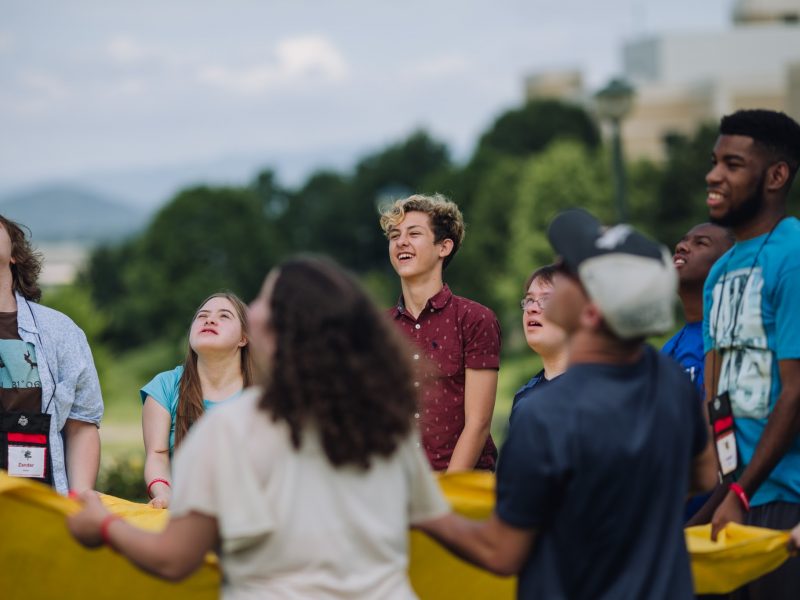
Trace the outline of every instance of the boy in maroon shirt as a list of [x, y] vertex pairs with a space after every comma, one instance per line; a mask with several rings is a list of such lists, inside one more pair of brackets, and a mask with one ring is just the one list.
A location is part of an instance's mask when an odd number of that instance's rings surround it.
[[457, 205], [440, 195], [430, 196], [415, 195], [397, 201], [381, 213], [380, 224], [389, 241], [389, 255], [392, 266], [400, 277], [402, 293], [396, 306], [390, 310], [390, 316], [414, 344], [413, 359], [426, 361], [426, 368], [420, 370], [420, 411], [417, 415], [423, 445], [433, 469], [450, 472], [477, 469], [494, 470], [497, 451], [489, 433], [495, 400], [500, 348], [500, 328], [496, 317], [491, 310], [473, 301], [454, 295], [443, 281], [443, 271], [461, 245], [464, 235], [463, 217]]

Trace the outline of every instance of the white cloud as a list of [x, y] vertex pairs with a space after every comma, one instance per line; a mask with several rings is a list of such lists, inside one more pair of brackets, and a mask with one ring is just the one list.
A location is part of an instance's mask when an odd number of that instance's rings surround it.
[[59, 78], [51, 74], [40, 72], [29, 71], [22, 73], [21, 78], [24, 85], [40, 95], [52, 100], [59, 100], [69, 95], [69, 90], [66, 84]]
[[334, 81], [340, 81], [346, 77], [348, 70], [346, 62], [337, 48], [325, 38], [317, 36], [304, 36], [285, 40], [279, 43], [276, 51], [279, 67], [287, 76], [318, 76], [323, 79]]
[[66, 101], [73, 95], [72, 91], [64, 81], [58, 77], [46, 72], [34, 70], [25, 70], [16, 75], [16, 85], [11, 88], [6, 89], [4, 94], [0, 95], [0, 103], [4, 109], [14, 114], [24, 116], [41, 116]]
[[107, 49], [109, 55], [114, 61], [122, 63], [133, 63], [142, 61], [152, 56], [152, 52], [147, 49], [133, 37], [126, 35], [116, 35], [108, 42]]
[[202, 83], [245, 94], [255, 94], [278, 88], [284, 88], [305, 83], [336, 83], [345, 80], [349, 73], [349, 67], [341, 52], [327, 39], [317, 36], [302, 36], [284, 40], [278, 43], [274, 51], [274, 59], [265, 64], [241, 67], [214, 65], [202, 67], [198, 73], [198, 78]]

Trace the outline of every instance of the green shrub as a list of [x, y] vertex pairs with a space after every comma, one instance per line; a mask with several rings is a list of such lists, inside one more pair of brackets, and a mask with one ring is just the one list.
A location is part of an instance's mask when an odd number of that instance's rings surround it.
[[122, 455], [113, 456], [102, 464], [98, 478], [97, 491], [136, 502], [145, 502], [149, 501], [143, 477], [144, 457], [142, 452], [133, 452]]

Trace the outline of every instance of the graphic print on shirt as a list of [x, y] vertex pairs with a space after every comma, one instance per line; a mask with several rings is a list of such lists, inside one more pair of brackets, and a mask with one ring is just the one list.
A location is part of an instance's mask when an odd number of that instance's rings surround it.
[[20, 340], [5, 339], [0, 341], [0, 388], [7, 389], [41, 388], [41, 384], [34, 345]]
[[773, 354], [769, 351], [762, 315], [762, 294], [764, 283], [761, 267], [753, 268], [743, 268], [727, 272], [714, 286], [712, 310], [709, 322], [711, 335], [716, 349], [721, 353], [722, 361], [717, 393], [729, 392], [735, 417], [762, 419], [768, 418], [772, 375]]

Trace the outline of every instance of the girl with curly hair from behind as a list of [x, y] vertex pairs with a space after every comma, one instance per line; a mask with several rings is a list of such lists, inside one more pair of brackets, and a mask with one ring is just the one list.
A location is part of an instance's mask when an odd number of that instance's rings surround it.
[[198, 567], [206, 551], [219, 546], [224, 574], [223, 597], [338, 598], [415, 598], [407, 577], [408, 527], [412, 524], [449, 514], [450, 510], [430, 472], [414, 423], [417, 409], [412, 369], [404, 343], [352, 277], [329, 261], [315, 258], [293, 258], [269, 273], [261, 292], [249, 307], [250, 342], [262, 385], [208, 414], [192, 429], [176, 455], [171, 519], [163, 533], [148, 533], [117, 520], [105, 510], [95, 494], [83, 494], [84, 509], [68, 521], [74, 536], [89, 547], [106, 543], [149, 572], [171, 579], [181, 579]]

